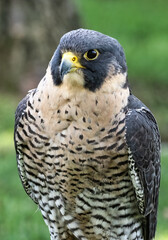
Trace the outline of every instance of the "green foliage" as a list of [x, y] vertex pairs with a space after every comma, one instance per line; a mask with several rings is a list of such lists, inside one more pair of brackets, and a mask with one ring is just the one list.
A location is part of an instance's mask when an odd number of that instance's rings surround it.
[[6, 133], [6, 131], [13, 131], [14, 120], [14, 116], [15, 110], [17, 104], [17, 100], [15, 100], [15, 97], [10, 95], [7, 95], [0, 93], [0, 131], [1, 135], [5, 130], [5, 135]]
[[168, 164], [168, 160], [167, 162], [168, 156], [168, 145], [162, 145], [162, 149], [161, 168], [161, 177], [160, 192], [159, 205], [158, 210], [159, 208], [158, 215], [158, 225], [156, 239], [154, 240], [168, 240], [168, 227], [167, 229], [168, 223], [168, 209], [167, 192], [168, 174], [167, 175]]

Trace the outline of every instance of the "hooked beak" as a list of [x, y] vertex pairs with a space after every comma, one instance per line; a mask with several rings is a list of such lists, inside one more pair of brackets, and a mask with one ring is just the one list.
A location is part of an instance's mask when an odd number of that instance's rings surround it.
[[65, 52], [62, 57], [62, 60], [60, 66], [60, 72], [62, 80], [64, 76], [65, 75], [69, 73], [74, 72], [78, 69], [83, 68], [84, 68], [79, 62], [78, 58], [74, 53], [70, 52]]

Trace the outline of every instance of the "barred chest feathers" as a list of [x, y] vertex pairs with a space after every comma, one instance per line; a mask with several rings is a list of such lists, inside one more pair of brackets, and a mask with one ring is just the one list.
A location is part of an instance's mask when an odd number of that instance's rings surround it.
[[[50, 91], [53, 86], [50, 78], [42, 80], [36, 91], [31, 93], [27, 107], [28, 117], [22, 120], [26, 126], [27, 137], [23, 132], [21, 137], [28, 144], [24, 151], [24, 161], [26, 165], [26, 176], [31, 187], [33, 199], [36, 199], [46, 222], [50, 229], [51, 239], [75, 239], [70, 235], [74, 235], [78, 239], [116, 239], [119, 234], [123, 240], [127, 233], [134, 239], [141, 234], [141, 221], [135, 201], [135, 196], [128, 172], [128, 152], [125, 140], [125, 109], [129, 93], [128, 89], [120, 88], [117, 92], [115, 88], [115, 82], [112, 87], [107, 80], [103, 87], [95, 93], [90, 92], [84, 89], [68, 89], [67, 86], [62, 86], [52, 91]], [[134, 232], [135, 224], [138, 231]], [[138, 220], [134, 220], [135, 215]], [[122, 229], [119, 227], [122, 223]], [[61, 234], [61, 238], [57, 237]]]
[[49, 229], [51, 240], [152, 240], [155, 235], [157, 220], [157, 213], [160, 178], [160, 135], [156, 121], [150, 110], [137, 98], [130, 92], [127, 77], [127, 66], [124, 52], [122, 47], [116, 39], [95, 31], [86, 29], [78, 29], [67, 33], [61, 38], [58, 46], [51, 59], [45, 76], [40, 82], [37, 88], [31, 91], [18, 105], [15, 115], [15, 127], [14, 136], [18, 170], [24, 189], [38, 206]]

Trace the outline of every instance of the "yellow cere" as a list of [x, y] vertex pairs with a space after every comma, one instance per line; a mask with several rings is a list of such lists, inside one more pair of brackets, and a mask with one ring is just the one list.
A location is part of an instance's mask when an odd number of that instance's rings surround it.
[[72, 66], [72, 67], [81, 68], [86, 68], [82, 66], [79, 62], [79, 60], [77, 56], [72, 52], [65, 52], [62, 56], [62, 63], [63, 61], [67, 61], [71, 62]]

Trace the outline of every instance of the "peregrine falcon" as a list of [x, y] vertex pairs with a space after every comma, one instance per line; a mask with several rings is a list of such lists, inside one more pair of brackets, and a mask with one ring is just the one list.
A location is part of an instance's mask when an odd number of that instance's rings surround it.
[[24, 188], [27, 193], [38, 206], [49, 229], [51, 240], [150, 240], [154, 238], [156, 229], [158, 200], [160, 177], [160, 137], [156, 121], [149, 109], [137, 98], [131, 93], [128, 82], [126, 61], [123, 49], [117, 40], [111, 37], [95, 31], [84, 29], [78, 29], [67, 33], [63, 36], [48, 66], [45, 76], [40, 82], [36, 89], [31, 90], [25, 98], [18, 105], [15, 117], [15, 132], [14, 136], [19, 174]]

